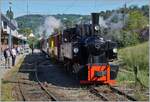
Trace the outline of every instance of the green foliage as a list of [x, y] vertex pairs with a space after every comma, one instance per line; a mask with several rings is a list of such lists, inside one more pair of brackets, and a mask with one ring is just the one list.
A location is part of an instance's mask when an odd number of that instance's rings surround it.
[[111, 32], [108, 36], [111, 36], [111, 39], [114, 41], [118, 42], [118, 47], [124, 47], [138, 44], [139, 42], [139, 36], [136, 32], [132, 32], [127, 30], [115, 30]]
[[101, 16], [105, 19], [109, 18], [113, 13], [117, 12], [118, 13], [122, 13], [123, 15], [123, 13], [126, 14], [127, 14], [132, 11], [141, 11], [144, 15], [145, 16], [148, 18], [149, 16], [149, 6], [148, 5], [144, 5], [141, 7], [136, 6], [138, 5], [132, 5], [128, 7], [123, 6], [125, 7], [120, 8], [117, 10], [110, 10], [102, 11], [100, 12], [100, 16]]
[[30, 37], [32, 38], [28, 37], [28, 43], [31, 49], [32, 47], [35, 48], [40, 48], [40, 44], [38, 43], [40, 43], [38, 39], [40, 37], [37, 35], [34, 36], [36, 37]]
[[149, 5], [145, 5], [141, 7], [141, 11], [143, 12], [144, 16], [149, 17]]
[[26, 16], [17, 17], [16, 20], [18, 23], [19, 30], [20, 29], [28, 28], [32, 29], [33, 33], [35, 33], [38, 27], [44, 23], [44, 21], [45, 17], [42, 15], [24, 15]]
[[[124, 28], [121, 30], [115, 30], [108, 33], [110, 34], [107, 34], [113, 38], [111, 39], [118, 42], [120, 47], [131, 46], [129, 45], [134, 45], [140, 42], [139, 39], [140, 38], [139, 35], [140, 31], [148, 24], [148, 17], [149, 10], [148, 5], [145, 5], [141, 7], [139, 7], [135, 5], [131, 5], [130, 7], [123, 7], [119, 9], [115, 10], [111, 10], [101, 11], [100, 14], [104, 19], [108, 19], [113, 13], [117, 13], [128, 14], [128, 18], [126, 21]], [[18, 23], [19, 29], [20, 27], [19, 33], [23, 33], [25, 36], [29, 36], [27, 35], [30, 34], [28, 30], [29, 28], [32, 29], [33, 33], [37, 35], [38, 35], [38, 27], [42, 25], [44, 22], [45, 18], [49, 16], [53, 16], [58, 19], [60, 19], [64, 26], [68, 27], [72, 27], [76, 24], [80, 22], [81, 22], [81, 19], [80, 19], [82, 16], [82, 23], [89, 21], [91, 18], [91, 16], [90, 15], [86, 15], [68, 14], [58, 14], [56, 15], [27, 15], [20, 17], [16, 18], [16, 19]], [[118, 23], [118, 18], [119, 17], [115, 16], [111, 19], [111, 22], [116, 23]]]
[[[148, 42], [147, 42], [131, 47], [129, 47], [122, 49], [119, 50], [119, 55], [123, 63], [123, 66], [120, 67], [124, 68], [125, 68], [125, 69], [130, 71], [133, 72], [135, 65], [138, 69], [138, 75], [137, 75], [139, 79], [143, 85], [148, 86], [149, 74], [149, 59], [148, 46]], [[132, 78], [134, 74], [132, 72], [132, 74], [124, 76], [125, 75], [120, 75], [119, 78], [120, 76], [122, 77], [118, 79], [121, 81], [126, 80], [133, 80], [134, 82], [134, 79]]]
[[[114, 30], [112, 34], [113, 34], [113, 39], [118, 42], [120, 47], [124, 47], [138, 44], [140, 41], [140, 34], [141, 30], [147, 26], [148, 22], [148, 18], [144, 16], [142, 12], [141, 11], [133, 10], [131, 11], [130, 11], [128, 19], [126, 20], [126, 24], [122, 30], [118, 31]], [[118, 33], [120, 34], [117, 34]]]
[[[19, 17], [16, 18], [16, 21], [17, 19], [19, 29], [29, 28], [32, 29], [33, 33], [39, 34], [38, 33], [38, 27], [44, 24], [45, 18], [50, 16], [54, 16], [55, 18], [60, 19], [62, 23], [66, 26], [71, 27], [75, 25], [76, 23], [80, 21], [80, 19], [78, 18], [83, 17], [84, 21], [86, 21], [90, 19], [90, 16], [89, 15], [85, 15], [69, 14], [58, 14], [56, 15], [27, 15]], [[66, 20], [64, 19], [65, 17], [66, 19]]]
[[13, 19], [14, 14], [12, 10], [7, 10], [6, 15], [9, 19]]
[[24, 35], [24, 36], [28, 37], [29, 35], [32, 31], [32, 29], [28, 28], [22, 28], [18, 30], [19, 33]]
[[139, 42], [138, 35], [137, 33], [123, 30], [120, 32], [121, 36], [119, 40], [120, 45], [123, 47], [128, 46], [135, 45]]
[[148, 71], [149, 70], [148, 67], [148, 55], [149, 57], [148, 48], [148, 42], [145, 43], [141, 44], [140, 44], [136, 46], [132, 47], [128, 47], [124, 49], [121, 49], [119, 52], [119, 56], [120, 54], [121, 58], [127, 67], [128, 69], [132, 70], [134, 66], [136, 66], [140, 69], [138, 70], [144, 70]]
[[122, 38], [120, 40], [122, 46], [127, 46], [134, 45], [140, 42], [140, 37], [139, 33], [140, 35], [140, 30], [146, 27], [148, 23], [148, 19], [144, 16], [142, 12], [140, 11], [134, 10], [136, 11], [130, 11], [129, 16], [127, 20], [125, 28], [121, 31]]
[[123, 83], [121, 82], [128, 81], [128, 82], [131, 81], [131, 83], [134, 79], [134, 74], [130, 73], [118, 73], [117, 81], [121, 84]]
[[135, 30], [143, 29], [146, 25], [147, 27], [148, 22], [148, 18], [145, 17], [141, 11], [132, 11], [129, 13], [129, 17], [127, 21], [127, 29], [132, 30], [132, 31]]

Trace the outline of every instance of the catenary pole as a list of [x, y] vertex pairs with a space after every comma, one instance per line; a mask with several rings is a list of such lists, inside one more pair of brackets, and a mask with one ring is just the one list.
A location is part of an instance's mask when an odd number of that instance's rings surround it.
[[1, 8], [2, 0], [0, 0], [0, 56], [2, 52], [2, 44], [1, 40], [2, 34], [1, 36], [2, 30], [2, 26], [1, 15], [2, 11], [1, 13]]
[[[10, 26], [9, 29], [9, 39], [8, 44], [9, 42], [9, 48], [13, 47], [12, 46], [12, 37], [11, 32], [11, 28]], [[11, 13], [11, 6], [12, 2], [10, 0], [9, 2], [9, 13]], [[11, 18], [10, 16], [9, 19], [10, 21], [9, 22], [11, 27]], [[8, 15], [11, 16], [11, 14]]]

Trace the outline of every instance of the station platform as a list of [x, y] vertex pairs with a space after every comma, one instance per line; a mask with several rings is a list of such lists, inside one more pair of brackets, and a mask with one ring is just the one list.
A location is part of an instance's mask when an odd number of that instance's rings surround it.
[[[11, 68], [7, 68], [7, 66], [5, 66], [5, 59], [2, 55], [0, 61], [0, 79], [2, 79], [7, 71], [11, 70], [12, 68], [12, 66], [11, 67]], [[18, 55], [16, 58], [16, 65], [19, 61], [24, 55]], [[10, 65], [12, 65], [11, 61], [12, 63], [12, 59], [10, 57]]]

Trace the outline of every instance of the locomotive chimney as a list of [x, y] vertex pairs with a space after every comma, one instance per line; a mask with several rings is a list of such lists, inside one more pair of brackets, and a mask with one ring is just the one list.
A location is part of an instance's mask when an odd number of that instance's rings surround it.
[[[100, 28], [98, 28], [99, 24], [99, 13], [91, 13], [92, 19], [92, 35], [97, 35], [98, 34], [98, 30], [96, 30]], [[96, 29], [96, 27], [97, 27], [97, 28]]]
[[93, 13], [91, 14], [92, 16], [92, 24], [94, 25], [98, 25], [99, 23], [99, 13]]

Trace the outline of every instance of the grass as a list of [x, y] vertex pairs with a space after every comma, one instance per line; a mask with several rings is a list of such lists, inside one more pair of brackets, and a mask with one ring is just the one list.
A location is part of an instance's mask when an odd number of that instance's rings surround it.
[[1, 101], [14, 101], [15, 100], [12, 95], [14, 85], [12, 85], [14, 84], [10, 82], [7, 80], [12, 80], [16, 75], [23, 61], [23, 58], [21, 58], [16, 66], [13, 67], [10, 71], [6, 73], [4, 77], [1, 81], [2, 81], [1, 88], [1, 94], [2, 92], [1, 99], [2, 97]]
[[137, 74], [138, 78], [144, 86], [149, 87], [149, 63], [148, 42], [144, 42], [146, 43], [139, 44], [135, 46], [129, 47], [124, 48], [119, 50], [119, 57], [120, 57], [123, 64], [120, 68], [125, 69], [134, 73], [120, 73], [118, 76], [118, 80], [120, 83], [124, 81], [135, 81], [134, 68], [135, 66], [138, 70], [138, 73]]
[[119, 71], [117, 79], [119, 82], [119, 84], [124, 84], [124, 82], [126, 82], [130, 83], [131, 82], [132, 83], [134, 79], [134, 75], [132, 73], [128, 73], [120, 72]]

